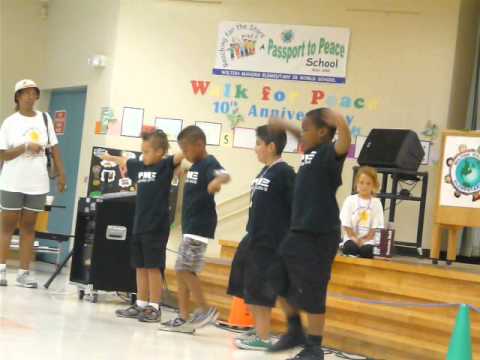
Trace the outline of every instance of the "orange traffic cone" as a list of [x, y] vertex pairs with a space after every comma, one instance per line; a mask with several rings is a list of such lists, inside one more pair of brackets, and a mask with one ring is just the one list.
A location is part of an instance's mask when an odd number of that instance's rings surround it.
[[237, 297], [233, 297], [230, 314], [227, 322], [218, 322], [219, 326], [227, 327], [239, 330], [251, 329], [254, 325], [254, 319], [243, 299]]

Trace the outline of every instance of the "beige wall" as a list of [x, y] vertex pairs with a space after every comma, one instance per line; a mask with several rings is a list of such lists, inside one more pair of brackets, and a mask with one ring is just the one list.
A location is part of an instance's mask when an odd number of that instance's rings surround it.
[[2, 0], [1, 6], [0, 35], [1, 49], [0, 51], [2, 55], [0, 60], [1, 78], [0, 117], [2, 120], [13, 112], [13, 91], [16, 81], [25, 78], [31, 78], [38, 82], [40, 87], [42, 87], [42, 79], [46, 66], [46, 58], [47, 22], [41, 15], [41, 5], [39, 0]]
[[[227, 1], [222, 5], [163, 2], [150, 0], [124, 1], [121, 5], [117, 46], [113, 77], [112, 105], [119, 115], [123, 106], [137, 106], [146, 108], [146, 119], [152, 123], [154, 116], [182, 117], [188, 124], [198, 120], [227, 123], [225, 118], [212, 112], [213, 96], [194, 97], [190, 87], [190, 80], [209, 80], [220, 85], [230, 80], [245, 85], [257, 97], [264, 84], [290, 92], [299, 92], [301, 99], [292, 107], [304, 110], [312, 108], [307, 95], [316, 88], [338, 96], [358, 96], [378, 100], [378, 108], [374, 111], [339, 110], [354, 116], [354, 125], [361, 127], [364, 135], [373, 127], [411, 128], [420, 132], [429, 119], [443, 128], [447, 125], [458, 22], [459, 0], [389, 2], [369, 1], [293, 1], [272, 0], [259, 2], [245, 1]], [[223, 20], [348, 27], [352, 30], [347, 85], [329, 85], [303, 84], [291, 82], [223, 78], [210, 75], [213, 66], [218, 23]], [[220, 202], [248, 189], [248, 183], [260, 168], [252, 151], [213, 147], [209, 149], [232, 173], [233, 181], [218, 198]], [[417, 215], [417, 206], [403, 203], [397, 212], [398, 240], [414, 241]], [[219, 226], [218, 237], [239, 240], [243, 233], [245, 217], [236, 217]], [[343, 186], [338, 195], [340, 203], [350, 191], [351, 169], [355, 162], [350, 160], [345, 165]], [[112, 146], [139, 148], [140, 141], [122, 138], [107, 138], [106, 143]], [[430, 216], [433, 203], [428, 204], [425, 234], [425, 244], [429, 245], [432, 220]], [[264, 120], [248, 119], [241, 126], [254, 127], [260, 125]], [[287, 154], [286, 159], [296, 166], [299, 157]], [[434, 193], [434, 180], [432, 176], [429, 199]], [[248, 109], [245, 104], [240, 110], [245, 113]]]
[[[85, 194], [85, 178], [88, 174], [87, 168], [89, 164], [92, 145], [103, 140], [94, 136], [95, 119], [99, 117], [100, 107], [110, 102], [112, 72], [116, 40], [119, 0], [84, 0], [80, 1], [72, 0], [50, 0], [47, 32], [47, 66], [42, 82], [44, 88], [48, 90], [81, 86], [87, 86], [87, 94], [79, 174], [78, 179], [69, 179], [70, 184], [76, 184], [79, 196]], [[107, 56], [110, 65], [103, 70], [95, 69], [88, 65], [88, 58], [95, 54], [102, 54]]]
[[464, 129], [466, 125], [467, 110], [473, 74], [477, 36], [480, 22], [480, 1], [476, 0], [462, 0], [459, 15], [457, 38], [455, 56], [454, 71], [452, 81], [451, 101], [448, 122], [448, 127], [454, 129]]

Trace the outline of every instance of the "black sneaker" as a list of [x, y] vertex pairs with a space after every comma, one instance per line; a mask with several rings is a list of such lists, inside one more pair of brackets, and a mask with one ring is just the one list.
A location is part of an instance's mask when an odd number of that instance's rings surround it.
[[306, 346], [303, 350], [294, 357], [292, 358], [286, 359], [289, 360], [324, 360], [324, 353], [320, 346]]
[[287, 333], [281, 336], [279, 340], [268, 349], [267, 352], [275, 353], [276, 352], [280, 352], [292, 349], [298, 346], [304, 346], [306, 343], [306, 338], [304, 332], [292, 333], [287, 332]]
[[161, 312], [160, 307], [158, 310], [152, 306], [148, 305], [143, 310], [138, 316], [138, 320], [141, 322], [156, 323], [161, 321]]

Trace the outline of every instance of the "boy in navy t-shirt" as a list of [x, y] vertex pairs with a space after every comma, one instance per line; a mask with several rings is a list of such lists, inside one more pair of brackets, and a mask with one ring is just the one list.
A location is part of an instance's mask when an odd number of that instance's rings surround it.
[[[216, 309], [207, 305], [200, 282], [197, 276], [204, 264], [204, 258], [208, 243], [214, 236], [217, 224], [217, 215], [214, 195], [221, 190], [222, 185], [230, 181], [229, 176], [214, 156], [208, 154], [206, 150], [206, 137], [202, 129], [196, 126], [188, 126], [178, 134], [178, 143], [185, 157], [192, 165], [187, 174], [184, 187], [182, 217], [182, 226], [183, 238], [180, 245], [175, 266], [178, 286], [179, 317], [163, 324], [160, 330], [186, 333], [194, 333], [195, 329], [201, 328], [216, 320], [218, 313]], [[199, 308], [189, 320], [189, 309], [190, 293]]]
[[289, 230], [295, 172], [282, 158], [282, 153], [287, 141], [286, 131], [282, 130], [275, 131], [271, 126], [263, 125], [256, 129], [257, 139], [255, 149], [258, 160], [265, 165], [253, 182], [251, 188], [251, 200], [247, 228], [248, 235], [240, 244], [232, 263], [228, 292], [231, 295], [243, 298], [255, 317], [255, 331], [241, 336], [235, 343], [238, 348], [249, 350], [266, 350], [271, 346], [270, 335], [271, 312], [276, 302], [276, 294], [268, 276], [271, 268], [278, 260], [277, 252], [279, 245]]
[[[269, 350], [273, 352], [286, 350], [302, 344], [306, 347], [294, 358], [300, 360], [322, 360], [324, 356], [321, 346], [324, 328], [326, 296], [332, 266], [341, 238], [341, 228], [336, 193], [342, 182], [341, 176], [343, 165], [351, 143], [351, 135], [347, 124], [342, 116], [325, 107], [307, 112], [301, 130], [292, 124], [282, 120], [272, 120], [271, 124], [287, 130], [301, 141], [305, 151], [295, 181], [290, 232], [280, 246], [280, 253], [283, 263], [283, 271], [278, 274], [279, 280], [283, 280], [283, 287], [277, 290], [283, 298], [280, 302], [288, 318], [288, 332]], [[306, 311], [308, 319], [307, 337], [305, 339], [299, 314], [300, 310]], [[334, 144], [332, 141], [337, 130], [338, 138]]]
[[102, 156], [103, 160], [112, 161], [127, 169], [129, 175], [137, 184], [137, 193], [133, 232], [133, 237], [130, 248], [131, 265], [136, 269], [137, 285], [137, 303], [125, 309], [117, 310], [116, 315], [120, 317], [137, 319], [143, 322], [161, 322], [160, 303], [163, 285], [162, 275], [165, 269], [166, 247], [170, 232], [169, 209], [169, 196], [174, 170], [183, 160], [183, 154], [179, 153], [174, 156], [167, 156], [169, 144], [166, 134], [160, 130], [143, 135], [142, 151], [143, 161], [112, 156], [107, 154]]

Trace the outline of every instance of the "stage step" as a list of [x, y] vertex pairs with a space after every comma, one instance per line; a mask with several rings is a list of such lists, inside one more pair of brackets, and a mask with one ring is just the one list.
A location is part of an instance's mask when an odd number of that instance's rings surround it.
[[[325, 345], [346, 351], [361, 354], [377, 359], [444, 359], [455, 320], [457, 308], [428, 308], [396, 307], [359, 302], [352, 298], [368, 300], [409, 303], [469, 303], [480, 307], [480, 276], [473, 274], [433, 266], [341, 257], [337, 257], [334, 266], [327, 305], [327, 318], [325, 338]], [[230, 309], [231, 299], [226, 293], [231, 262], [231, 255], [224, 258], [208, 259], [200, 278], [205, 289], [207, 300], [219, 309], [223, 320], [227, 320]], [[480, 315], [471, 311], [474, 358], [480, 358]], [[275, 308], [272, 315], [272, 325], [275, 331], [283, 331], [285, 327], [285, 319], [280, 309]], [[167, 278], [170, 290], [176, 291], [175, 272], [167, 269]], [[228, 251], [222, 250], [222, 255], [234, 251], [236, 244], [232, 242]]]

